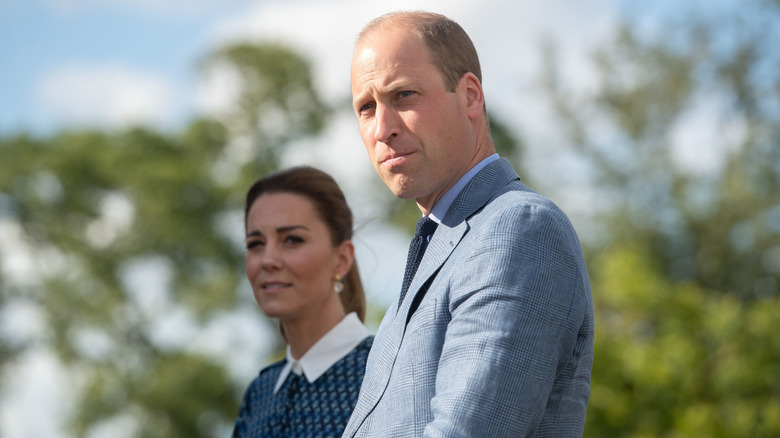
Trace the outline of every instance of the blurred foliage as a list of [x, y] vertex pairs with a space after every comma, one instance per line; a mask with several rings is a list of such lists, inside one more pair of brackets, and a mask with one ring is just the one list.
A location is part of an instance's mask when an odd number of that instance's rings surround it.
[[596, 311], [597, 336], [592, 381], [592, 391], [584, 437], [774, 437], [780, 434], [780, 340], [777, 336], [780, 297], [745, 302], [736, 294], [715, 293], [695, 283], [677, 281], [664, 276], [654, 256], [638, 242], [627, 242], [609, 247], [592, 260], [590, 266]]
[[780, 346], [776, 334], [780, 327], [780, 139], [780, 45], [780, 3], [760, 1], [702, 10], [676, 5], [668, 16], [661, 13], [648, 22], [640, 11], [620, 26], [612, 39], [601, 44], [594, 58], [596, 86], [582, 94], [574, 91], [557, 66], [555, 50], [546, 50], [545, 83], [565, 142], [583, 164], [585, 184], [591, 185], [597, 200], [591, 220], [605, 238], [587, 248], [596, 312], [596, 339], [591, 398], [585, 432], [585, 437], [780, 437]]
[[285, 47], [272, 44], [257, 45], [239, 44], [223, 48], [207, 56], [200, 62], [204, 73], [228, 73], [227, 79], [240, 90], [235, 106], [220, 118], [236, 137], [245, 140], [256, 156], [256, 164], [269, 163], [265, 168], [246, 167], [254, 176], [267, 173], [268, 169], [278, 163], [280, 156], [284, 151], [283, 146], [303, 135], [314, 135], [322, 130], [329, 114], [314, 87], [308, 62], [298, 54]]
[[[232, 382], [223, 359], [208, 356], [196, 342], [162, 342], [153, 332], [168, 315], [181, 310], [201, 327], [239, 306], [253, 305], [251, 297], [239, 297], [239, 286], [246, 282], [243, 270], [243, 195], [255, 179], [278, 167], [283, 148], [293, 140], [318, 133], [330, 112], [320, 101], [312, 87], [308, 63], [293, 52], [275, 45], [261, 46], [243, 45], [224, 49], [203, 61], [204, 70], [218, 64], [221, 71], [238, 71], [238, 109], [223, 120], [196, 120], [180, 135], [164, 135], [141, 128], [115, 133], [93, 132], [63, 132], [45, 139], [22, 135], [0, 140], [0, 219], [21, 225], [24, 243], [31, 253], [38, 278], [31, 282], [14, 284], [3, 278], [0, 299], [33, 302], [45, 314], [46, 335], [39, 341], [53, 348], [81, 384], [72, 424], [75, 436], [86, 436], [95, 426], [130, 417], [137, 437], [216, 437], [235, 420], [242, 391], [249, 382]], [[145, 271], [137, 266], [161, 270], [168, 279], [163, 296], [143, 297]], [[6, 364], [8, 347], [0, 342], [0, 359]], [[261, 340], [279, 346], [281, 339]]]
[[712, 11], [675, 9], [673, 18], [660, 17], [657, 28], [646, 27], [639, 16], [621, 26], [612, 41], [601, 46], [594, 59], [597, 78], [595, 91], [581, 95], [566, 87], [560, 77], [553, 50], [547, 50], [547, 69], [543, 76], [567, 144], [589, 168], [591, 183], [607, 214], [596, 219], [608, 236], [603, 245], [624, 240], [641, 241], [661, 264], [663, 274], [682, 281], [692, 281], [712, 291], [735, 294], [746, 300], [777, 296], [780, 281], [780, 119], [780, 44], [780, 5], [757, 1]]

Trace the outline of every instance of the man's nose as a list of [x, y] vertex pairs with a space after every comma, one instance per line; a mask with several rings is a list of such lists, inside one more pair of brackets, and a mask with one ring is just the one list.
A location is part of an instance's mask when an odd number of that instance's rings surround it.
[[377, 142], [387, 143], [393, 138], [399, 135], [401, 131], [401, 120], [399, 114], [392, 108], [386, 105], [380, 105], [378, 104], [376, 108], [375, 117], [375, 138]]

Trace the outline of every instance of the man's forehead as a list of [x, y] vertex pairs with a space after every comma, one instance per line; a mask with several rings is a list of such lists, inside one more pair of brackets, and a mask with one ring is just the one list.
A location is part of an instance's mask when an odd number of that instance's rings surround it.
[[385, 23], [372, 29], [361, 37], [356, 45], [355, 54], [362, 48], [380, 46], [390, 48], [390, 47], [399, 46], [413, 47], [418, 46], [427, 50], [421, 37], [408, 26], [404, 25], [393, 25], [390, 23]]
[[398, 63], [397, 67], [413, 67], [430, 61], [428, 50], [421, 40], [414, 35], [406, 32], [390, 31], [389, 33], [383, 34], [376, 33], [363, 39], [356, 47], [352, 60], [352, 73], [376, 67], [389, 68]]
[[351, 83], [353, 94], [363, 92], [391, 92], [398, 88], [402, 88], [421, 81], [428, 82], [430, 75], [437, 73], [430, 63], [423, 58], [403, 54], [399, 57], [386, 57], [367, 49], [353, 63], [351, 75]]

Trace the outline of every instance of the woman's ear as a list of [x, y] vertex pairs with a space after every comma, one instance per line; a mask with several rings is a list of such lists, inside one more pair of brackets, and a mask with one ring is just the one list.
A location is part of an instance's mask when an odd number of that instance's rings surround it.
[[344, 278], [349, 271], [354, 261], [354, 246], [351, 240], [346, 240], [339, 245], [337, 249], [337, 260], [334, 272]]

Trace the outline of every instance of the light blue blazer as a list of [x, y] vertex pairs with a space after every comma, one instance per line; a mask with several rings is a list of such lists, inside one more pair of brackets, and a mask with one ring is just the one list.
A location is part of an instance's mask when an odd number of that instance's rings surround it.
[[488, 165], [464, 188], [433, 235], [403, 303], [391, 305], [380, 326], [371, 351], [358, 401], [343, 435], [347, 437], [581, 437], [589, 398], [594, 336], [594, 317], [589, 280], [579, 241], [569, 220], [551, 201], [525, 187], [509, 163], [502, 159]]

